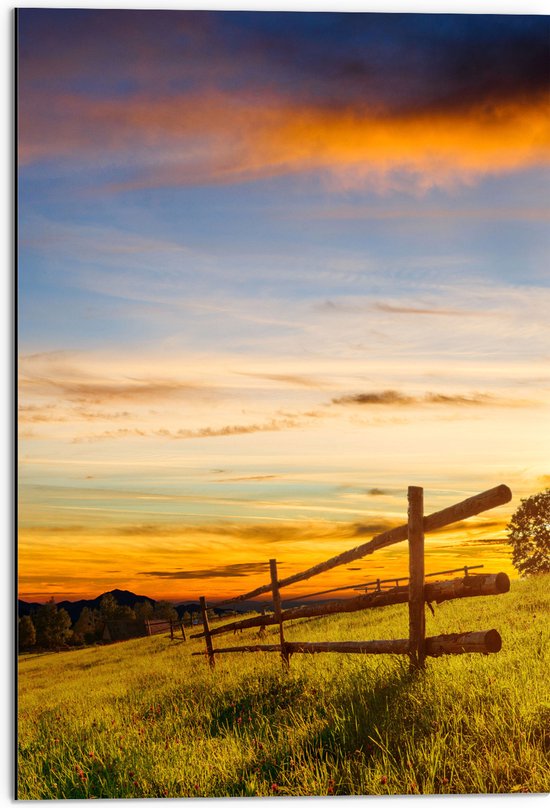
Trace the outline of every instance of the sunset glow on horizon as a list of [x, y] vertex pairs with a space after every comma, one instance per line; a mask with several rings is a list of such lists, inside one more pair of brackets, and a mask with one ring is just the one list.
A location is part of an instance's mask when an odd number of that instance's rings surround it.
[[[515, 575], [504, 528], [520, 499], [550, 486], [550, 379], [549, 16], [20, 9], [18, 13], [19, 83], [19, 598], [30, 601], [92, 598], [114, 587], [169, 600], [223, 600], [268, 582], [270, 558], [276, 558], [285, 577], [357, 545], [407, 519], [407, 485], [424, 486], [426, 514], [503, 483], [512, 488], [513, 502], [426, 537], [426, 572], [473, 564]], [[407, 544], [402, 543], [283, 591], [286, 600], [333, 587], [407, 574]]]

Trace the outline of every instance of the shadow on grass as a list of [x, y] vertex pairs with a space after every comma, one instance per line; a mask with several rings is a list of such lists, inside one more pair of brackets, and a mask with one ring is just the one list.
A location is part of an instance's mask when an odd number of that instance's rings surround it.
[[[373, 672], [360, 666], [347, 678], [340, 692], [336, 688], [328, 699], [317, 699], [306, 677], [281, 677], [268, 681], [264, 689], [219, 709], [213, 716], [210, 727], [211, 734], [246, 734], [250, 739], [252, 758], [250, 763], [228, 777], [224, 785], [228, 796], [254, 795], [254, 784], [260, 782], [274, 793], [280, 793], [281, 783], [296, 782], [297, 793], [303, 793], [297, 781], [304, 778], [296, 772], [336, 772], [340, 770], [355, 771], [373, 766], [378, 758], [380, 763], [389, 755], [405, 764], [405, 751], [399, 742], [413, 727], [416, 740], [434, 733], [433, 713], [423, 699], [419, 699], [416, 685], [421, 675], [409, 673], [408, 662]], [[342, 783], [329, 785], [325, 791], [312, 789], [311, 794], [348, 794], [353, 792]], [[295, 731], [297, 726], [311, 726], [311, 731], [305, 734]], [[266, 735], [266, 717], [272, 734]]]

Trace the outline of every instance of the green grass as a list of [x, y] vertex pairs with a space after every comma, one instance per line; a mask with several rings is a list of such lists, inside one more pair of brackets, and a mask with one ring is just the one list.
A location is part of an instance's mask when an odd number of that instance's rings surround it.
[[[514, 583], [510, 594], [446, 603], [427, 615], [427, 634], [495, 628], [503, 635], [503, 651], [489, 656], [473, 655], [428, 659], [425, 673], [410, 676], [405, 657], [329, 654], [293, 656], [289, 673], [283, 673], [278, 654], [229, 654], [219, 656], [213, 673], [204, 658], [190, 653], [203, 648], [203, 640], [173, 641], [161, 636], [63, 653], [21, 657], [19, 683], [19, 799], [365, 794], [535, 792], [550, 790], [550, 687], [550, 575]], [[407, 607], [395, 606], [356, 614], [316, 619], [286, 627], [288, 640], [398, 638], [407, 636]], [[257, 640], [253, 631], [214, 638], [219, 647]], [[270, 628], [264, 641], [277, 642], [276, 629]]]

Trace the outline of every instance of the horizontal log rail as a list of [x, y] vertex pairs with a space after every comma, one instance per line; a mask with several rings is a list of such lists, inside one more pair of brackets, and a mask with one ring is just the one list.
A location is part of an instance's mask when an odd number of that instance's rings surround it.
[[[494, 629], [483, 631], [425, 637], [425, 655], [435, 657], [448, 654], [479, 653], [487, 654], [500, 652], [502, 644], [500, 634]], [[410, 643], [408, 639], [399, 639], [395, 640], [377, 640], [350, 642], [284, 642], [284, 650], [286, 654], [302, 653], [306, 654], [330, 652], [338, 652], [364, 654], [400, 654], [405, 655], [409, 653]], [[222, 648], [216, 648], [215, 653], [266, 652], [282, 652], [281, 644], [257, 644], [234, 647]], [[205, 651], [193, 652], [194, 656], [204, 655]]]
[[[282, 621], [352, 612], [373, 608], [406, 603], [409, 597], [409, 586], [403, 586], [388, 590], [373, 592], [347, 599], [333, 601], [329, 603], [300, 606], [284, 610], [281, 614]], [[510, 581], [507, 575], [503, 572], [495, 574], [481, 574], [443, 581], [426, 583], [424, 589], [424, 600], [429, 603], [433, 602], [440, 603], [454, 599], [501, 594], [508, 592], [510, 588]], [[273, 615], [265, 615], [235, 621], [209, 630], [211, 636], [249, 628], [274, 625], [280, 621]], [[193, 638], [205, 637], [204, 631], [190, 636]]]
[[[385, 589], [392, 589], [400, 585], [400, 581], [409, 581], [409, 576], [403, 576], [384, 579], [373, 580], [360, 584], [353, 584], [306, 594], [300, 596], [302, 600], [308, 598], [329, 594], [336, 592], [353, 590], [358, 591], [366, 591], [371, 587], [375, 587], [376, 590]], [[473, 565], [450, 569], [426, 574], [425, 577], [431, 577], [463, 571], [466, 576], [470, 570], [483, 568], [483, 564], [479, 565]], [[382, 586], [386, 584], [391, 584], [391, 586]]]
[[[500, 485], [481, 493], [473, 496], [442, 510], [424, 517], [423, 522], [423, 529], [424, 533], [436, 530], [511, 501], [512, 493], [508, 486]], [[305, 580], [341, 565], [353, 562], [382, 548], [407, 540], [409, 527], [405, 524], [377, 535], [367, 542], [301, 572], [297, 573], [279, 581], [279, 588]], [[223, 601], [218, 605], [237, 602], [253, 598], [271, 591], [272, 585], [268, 583], [251, 591]]]

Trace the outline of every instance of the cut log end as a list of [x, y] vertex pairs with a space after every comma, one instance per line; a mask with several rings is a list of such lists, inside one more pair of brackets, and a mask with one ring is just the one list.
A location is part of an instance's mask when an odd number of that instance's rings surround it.
[[496, 586], [498, 593], [506, 593], [510, 591], [510, 579], [506, 573], [501, 572], [496, 575]]
[[433, 657], [449, 654], [478, 653], [486, 654], [499, 652], [502, 647], [502, 641], [499, 632], [492, 628], [491, 630], [443, 635], [427, 638], [426, 643], [426, 654]]
[[502, 647], [502, 640], [501, 636], [497, 630], [492, 629], [485, 633], [485, 641], [488, 653], [496, 653], [500, 651]]

